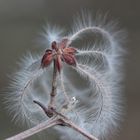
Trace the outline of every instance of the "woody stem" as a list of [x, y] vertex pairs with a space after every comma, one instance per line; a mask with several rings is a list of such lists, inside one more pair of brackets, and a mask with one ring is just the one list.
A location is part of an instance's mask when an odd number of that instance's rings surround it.
[[54, 68], [53, 73], [52, 86], [52, 90], [50, 94], [50, 100], [49, 107], [50, 107], [54, 108], [55, 104], [55, 98], [56, 94], [57, 82], [56, 83], [57, 77], [57, 71], [56, 62], [54, 59]]
[[[57, 116], [54, 116], [54, 119], [52, 119], [56, 121], [52, 123], [56, 124], [53, 126], [58, 125], [66, 126], [73, 129], [85, 137], [89, 140], [98, 140], [98, 138], [92, 135], [85, 130], [80, 127], [73, 122], [60, 112], [56, 112], [58, 111], [52, 109], [53, 113]], [[46, 114], [46, 112], [47, 108], [41, 103], [38, 101], [34, 101], [34, 103], [35, 103], [41, 107]]]
[[10, 137], [4, 140], [22, 140], [26, 139], [31, 136], [40, 132], [44, 130], [60, 124], [62, 123], [60, 122], [56, 119], [52, 119], [54, 118], [51, 119], [48, 121], [43, 122], [35, 126], [20, 133], [14, 136]]

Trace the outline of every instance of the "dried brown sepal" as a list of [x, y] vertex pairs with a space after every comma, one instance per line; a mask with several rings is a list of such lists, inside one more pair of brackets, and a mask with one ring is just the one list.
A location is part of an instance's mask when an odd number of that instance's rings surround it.
[[75, 53], [77, 53], [77, 50], [74, 48], [70, 46], [67, 46], [68, 39], [63, 39], [62, 41], [58, 43], [55, 41], [53, 41], [51, 47], [53, 49], [47, 49], [45, 53], [42, 58], [41, 64], [42, 68], [47, 67], [54, 59], [55, 61], [56, 67], [59, 73], [61, 71], [62, 67], [62, 62], [64, 62], [68, 64], [69, 65], [76, 66], [76, 62]]
[[43, 56], [41, 61], [41, 65], [43, 68], [48, 66], [52, 61], [53, 56], [52, 55], [52, 50], [46, 50], [45, 54]]
[[65, 54], [63, 55], [64, 61], [65, 62], [69, 65], [76, 66], [76, 60], [74, 55], [69, 54]]

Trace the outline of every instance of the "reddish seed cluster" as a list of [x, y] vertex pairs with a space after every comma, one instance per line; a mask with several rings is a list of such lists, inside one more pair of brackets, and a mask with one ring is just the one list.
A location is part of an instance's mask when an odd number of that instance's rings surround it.
[[64, 62], [70, 65], [75, 66], [76, 66], [76, 61], [75, 54], [77, 51], [76, 49], [70, 46], [67, 46], [68, 39], [67, 41], [67, 39], [63, 39], [62, 41], [58, 43], [54, 41], [52, 42], [51, 47], [53, 49], [47, 49], [45, 52], [45, 53], [42, 58], [41, 65], [43, 68], [46, 67], [54, 60], [58, 71], [60, 72], [62, 67], [62, 62]]

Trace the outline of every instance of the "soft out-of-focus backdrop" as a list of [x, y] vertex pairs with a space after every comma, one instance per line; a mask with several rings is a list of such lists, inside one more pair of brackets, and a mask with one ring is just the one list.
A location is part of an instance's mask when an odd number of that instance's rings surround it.
[[[11, 73], [16, 67], [16, 63], [19, 58], [29, 50], [34, 52], [39, 50], [38, 44], [36, 42], [36, 38], [46, 21], [50, 21], [53, 23], [58, 24], [62, 26], [68, 25], [72, 20], [72, 16], [82, 9], [89, 9], [94, 15], [97, 11], [101, 11], [103, 13], [109, 12], [111, 16], [119, 21], [122, 27], [126, 29], [128, 33], [128, 38], [125, 47], [127, 49], [128, 53], [125, 59], [126, 59], [124, 70], [126, 76], [124, 84], [125, 88], [124, 93], [126, 97], [127, 107], [126, 112], [127, 114], [122, 125], [122, 128], [117, 137], [112, 138], [115, 140], [126, 140], [139, 139], [140, 135], [140, 90], [139, 86], [140, 80], [140, 32], [140, 2], [137, 0], [60, 0], [0, 0], [0, 89], [3, 91], [8, 84], [7, 74]], [[15, 125], [11, 122], [11, 118], [7, 115], [6, 111], [3, 107], [1, 97], [0, 102], [0, 140], [1, 140], [25, 129]], [[39, 139], [34, 137], [28, 139]], [[47, 139], [51, 140], [51, 137]]]

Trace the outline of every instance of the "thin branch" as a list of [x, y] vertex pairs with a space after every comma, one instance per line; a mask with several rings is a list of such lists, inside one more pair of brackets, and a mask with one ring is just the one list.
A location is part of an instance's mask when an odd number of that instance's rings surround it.
[[51, 116], [52, 118], [54, 114], [53, 113], [52, 109], [55, 109], [55, 100], [57, 85], [57, 81], [56, 83], [57, 77], [57, 73], [56, 60], [54, 60], [54, 66], [53, 73], [52, 86], [52, 90], [50, 94], [50, 102], [47, 109], [45, 111], [44, 108], [41, 106], [43, 105], [38, 103], [40, 102], [33, 101], [36, 103], [40, 106], [42, 107], [42, 108], [45, 112], [47, 116], [51, 118]]
[[[52, 108], [53, 114], [57, 115], [53, 117], [53, 118], [46, 122], [43, 122], [36, 126], [32, 128], [20, 133], [16, 135], [6, 139], [7, 140], [24, 140], [24, 139], [29, 137], [39, 132], [54, 126], [59, 125], [66, 126], [71, 128], [75, 130], [90, 140], [99, 140], [96, 137], [90, 134], [75, 124], [67, 118], [67, 117], [60, 113], [55, 110], [54, 111]], [[35, 103], [41, 107], [46, 114], [46, 112], [47, 108], [41, 103], [38, 101], [34, 101], [34, 103]]]
[[75, 125], [72, 121], [63, 119], [64, 123], [68, 125], [67, 126], [75, 130], [80, 133], [84, 136], [90, 140], [99, 140], [97, 138], [84, 130], [76, 125], [76, 123]]
[[38, 101], [34, 100], [33, 102], [41, 107], [44, 112], [47, 116], [51, 118], [53, 114], [53, 113], [50, 114], [51, 111], [52, 113], [52, 110], [50, 110], [43, 105], [43, 104]]
[[57, 71], [56, 62], [54, 59], [54, 68], [53, 73], [52, 86], [52, 90], [50, 96], [50, 102], [49, 106], [52, 107], [56, 106], [55, 105], [55, 98], [56, 94], [57, 82], [56, 83], [57, 77]]
[[27, 138], [35, 134], [37, 134], [37, 133], [42, 131], [46, 129], [57, 125], [60, 124], [60, 123], [61, 122], [56, 119], [52, 119], [49, 121], [43, 122], [34, 127], [27, 130], [16, 135], [6, 139], [7, 140], [22, 140]]
[[[57, 121], [61, 123], [58, 123], [64, 126], [67, 126], [75, 130], [80, 133], [84, 136], [90, 140], [99, 140], [97, 138], [84, 130], [75, 124], [64, 115], [63, 114], [56, 111], [57, 110], [52, 110], [57, 116], [55, 117], [59, 119]], [[45, 107], [42, 103], [41, 103], [38, 101], [33, 101], [36, 103], [45, 111], [48, 109], [46, 108]]]

